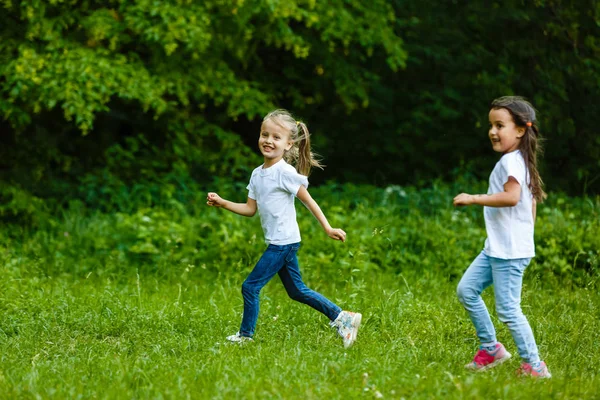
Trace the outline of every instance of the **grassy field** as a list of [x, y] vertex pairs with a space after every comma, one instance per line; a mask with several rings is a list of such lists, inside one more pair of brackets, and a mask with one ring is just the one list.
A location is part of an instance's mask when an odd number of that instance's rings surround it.
[[[600, 379], [594, 358], [600, 345], [600, 298], [598, 291], [599, 200], [564, 199], [540, 207], [536, 235], [538, 256], [526, 273], [522, 306], [533, 328], [542, 355], [554, 376], [543, 382], [515, 376], [520, 359], [507, 329], [495, 320], [499, 338], [514, 356], [510, 361], [487, 373], [468, 373], [462, 366], [472, 359], [478, 345], [473, 327], [454, 294], [460, 275], [481, 248], [484, 235], [479, 209], [454, 210], [446, 201], [453, 189], [435, 188], [428, 192], [397, 188], [380, 192], [357, 188], [344, 188], [343, 193], [332, 189], [314, 194], [332, 222], [348, 231], [348, 243], [329, 241], [306, 210], [298, 210], [304, 242], [298, 256], [307, 283], [346, 309], [363, 312], [363, 325], [354, 348], [346, 349], [323, 315], [288, 298], [277, 277], [264, 289], [255, 341], [241, 346], [225, 343], [225, 337], [238, 331], [242, 310], [241, 283], [263, 250], [258, 219], [245, 219], [204, 207], [163, 206], [130, 214], [99, 214], [75, 204], [61, 214], [48, 218], [49, 223], [29, 230], [11, 224], [0, 231], [0, 398], [184, 398], [252, 398], [317, 399], [325, 398], [454, 399], [600, 398]], [[494, 303], [491, 291], [483, 296], [491, 310]]]
[[[548, 398], [598, 398], [600, 383], [594, 353], [600, 344], [600, 303], [597, 292], [583, 288], [575, 289], [545, 288], [538, 282], [527, 280], [523, 300], [525, 312], [531, 322], [543, 357], [554, 375], [548, 382], [516, 377], [518, 357], [490, 372], [473, 374], [462, 368], [471, 358], [477, 346], [474, 330], [454, 295], [456, 282], [415, 276], [390, 275], [365, 277], [357, 289], [350, 279], [333, 284], [318, 284], [308, 268], [305, 275], [311, 285], [343, 305], [364, 314], [364, 323], [355, 346], [346, 350], [322, 314], [288, 299], [277, 278], [265, 288], [255, 342], [237, 346], [224, 342], [225, 336], [238, 330], [242, 308], [238, 280], [203, 281], [202, 274], [185, 283], [131, 274], [118, 280], [90, 275], [86, 280], [67, 277], [43, 278], [29, 275], [3, 282], [2, 298], [0, 398], [339, 398], [490, 398], [513, 399]], [[500, 339], [515, 356], [517, 351], [505, 326], [497, 325]], [[493, 305], [493, 299], [486, 295], [486, 303]]]

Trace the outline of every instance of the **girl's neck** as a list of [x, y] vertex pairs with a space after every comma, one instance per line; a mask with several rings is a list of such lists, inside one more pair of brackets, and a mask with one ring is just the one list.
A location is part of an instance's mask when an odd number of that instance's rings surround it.
[[275, 159], [270, 159], [266, 158], [264, 159], [263, 168], [264, 170], [273, 166], [283, 159], [283, 157], [280, 157]]
[[514, 152], [519, 151], [519, 148], [515, 148], [517, 149], [510, 150], [503, 153], [501, 154], [504, 155], [509, 154]]

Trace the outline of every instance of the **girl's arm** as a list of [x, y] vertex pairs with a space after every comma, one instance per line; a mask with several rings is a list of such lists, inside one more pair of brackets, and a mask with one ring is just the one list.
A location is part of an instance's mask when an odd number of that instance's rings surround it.
[[326, 218], [319, 206], [311, 196], [307, 190], [304, 186], [300, 186], [296, 197], [301, 200], [304, 205], [308, 208], [321, 225], [329, 237], [335, 240], [340, 240], [344, 243], [346, 238], [346, 233], [342, 229], [336, 228], [332, 228]]
[[536, 218], [536, 214], [537, 202], [535, 198], [532, 201], [532, 207], [533, 221], [535, 225]]
[[474, 204], [491, 207], [511, 207], [517, 205], [520, 199], [521, 188], [517, 180], [513, 177], [509, 176], [508, 180], [504, 185], [504, 192], [495, 193], [490, 195], [486, 194], [479, 194], [473, 195], [465, 193], [460, 194], [454, 198], [453, 202], [455, 206], [462, 206]]
[[248, 197], [246, 203], [236, 203], [226, 200], [222, 198], [216, 193], [210, 192], [212, 193], [208, 193], [207, 200], [207, 205], [217, 207], [221, 207], [227, 210], [243, 216], [250, 217], [254, 216], [256, 212], [257, 208], [256, 200], [252, 199]]

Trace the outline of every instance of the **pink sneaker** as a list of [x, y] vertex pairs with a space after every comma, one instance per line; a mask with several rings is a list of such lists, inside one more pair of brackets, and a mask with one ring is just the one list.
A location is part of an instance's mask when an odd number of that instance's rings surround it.
[[481, 347], [481, 345], [472, 362], [468, 363], [465, 368], [476, 371], [484, 371], [492, 368], [506, 361], [511, 358], [511, 355], [505, 348], [501, 343], [497, 343], [494, 351], [490, 352]]
[[535, 368], [529, 363], [522, 363], [520, 368], [517, 373], [521, 376], [530, 376], [534, 378], [551, 378], [551, 374], [548, 369], [544, 361], [541, 361], [539, 367]]

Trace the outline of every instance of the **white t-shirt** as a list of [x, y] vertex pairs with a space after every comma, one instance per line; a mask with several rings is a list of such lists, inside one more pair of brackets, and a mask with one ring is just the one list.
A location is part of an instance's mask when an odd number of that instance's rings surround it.
[[298, 173], [295, 168], [287, 163], [282, 159], [274, 165], [268, 168], [263, 168], [264, 164], [256, 168], [252, 173], [247, 189], [249, 190], [248, 197], [256, 200], [266, 243], [277, 245], [285, 245], [300, 242], [301, 240], [299, 228], [296, 219], [296, 212], [294, 204], [295, 197], [301, 185], [308, 187], [308, 178]]
[[502, 156], [495, 166], [490, 176], [488, 194], [503, 192], [505, 184], [510, 176], [514, 177], [520, 185], [521, 192], [519, 202], [513, 207], [484, 207], [484, 216], [487, 234], [483, 253], [491, 257], [506, 259], [531, 258], [535, 256], [534, 237], [534, 224], [532, 212], [532, 202], [533, 198], [528, 185], [530, 178], [525, 161], [520, 151], [516, 150]]

